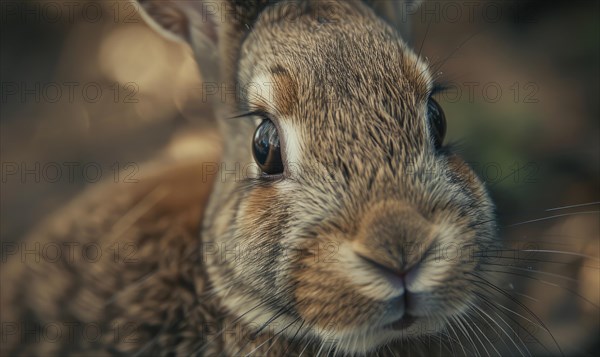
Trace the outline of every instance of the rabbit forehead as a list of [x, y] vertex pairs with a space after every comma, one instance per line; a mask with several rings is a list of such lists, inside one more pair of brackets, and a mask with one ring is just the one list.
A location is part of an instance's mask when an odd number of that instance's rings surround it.
[[417, 102], [426, 99], [431, 87], [432, 80], [427, 67], [410, 49], [395, 30], [367, 9], [360, 11], [344, 3], [331, 3], [326, 13], [333, 19], [323, 19], [319, 12], [307, 12], [293, 19], [270, 16], [271, 11], [278, 15], [277, 7], [265, 10], [244, 42], [238, 64], [238, 80], [246, 85], [261, 72], [274, 76], [280, 86], [275, 94], [284, 95], [290, 100], [282, 110], [290, 108], [291, 103], [301, 100], [302, 104], [311, 99], [325, 99], [332, 104], [345, 99], [366, 102], [387, 93], [393, 103]]
[[[354, 145], [363, 145], [374, 138], [365, 134], [373, 125], [398, 141], [410, 141], [412, 148], [416, 149], [429, 143], [425, 115], [425, 104], [431, 88], [432, 79], [427, 67], [407, 46], [397, 33], [381, 20], [366, 10], [352, 12], [350, 6], [342, 7], [339, 11], [346, 10], [344, 20], [334, 19], [330, 23], [308, 13], [293, 20], [276, 20], [267, 13], [261, 17], [243, 44], [238, 69], [238, 80], [243, 88], [251, 88], [246, 99], [248, 105], [262, 107], [274, 115], [289, 130], [283, 135], [291, 135], [290, 140], [308, 143], [318, 150], [330, 151], [354, 141]], [[344, 131], [354, 133], [347, 136], [338, 134]], [[377, 145], [389, 145], [386, 141]], [[329, 10], [330, 15], [336, 10]]]

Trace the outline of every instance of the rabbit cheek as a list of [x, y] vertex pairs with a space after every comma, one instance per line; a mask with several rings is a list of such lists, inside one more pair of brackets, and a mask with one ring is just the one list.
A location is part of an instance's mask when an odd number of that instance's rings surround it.
[[255, 246], [271, 246], [279, 242], [282, 234], [282, 227], [284, 227], [288, 219], [285, 208], [279, 202], [279, 197], [278, 190], [274, 187], [268, 186], [254, 189], [247, 197], [238, 220], [238, 225], [245, 240], [244, 244]]
[[[465, 309], [468, 302], [473, 299], [472, 292], [473, 284], [468, 280], [461, 278], [475, 272], [482, 261], [481, 253], [496, 246], [495, 222], [493, 212], [493, 205], [489, 198], [485, 187], [473, 171], [460, 157], [453, 155], [448, 158], [448, 167], [454, 180], [458, 182], [470, 201], [477, 203], [477, 211], [463, 211], [458, 218], [455, 214], [445, 219], [453, 223], [441, 230], [447, 232], [440, 237], [439, 261], [443, 264], [453, 264], [451, 271], [455, 272], [455, 277], [447, 290], [455, 299], [447, 299], [457, 301], [453, 309], [448, 307], [448, 311], [454, 310], [458, 312]], [[463, 203], [457, 209], [473, 205], [471, 203]], [[453, 230], [460, 229], [462, 233]], [[465, 227], [473, 227], [466, 230]]]
[[[324, 258], [324, 254], [306, 254], [293, 265], [298, 267], [294, 272], [292, 283], [295, 287], [294, 295], [297, 313], [309, 324], [314, 325], [316, 330], [332, 333], [351, 330], [355, 327], [363, 327], [373, 320], [373, 316], [380, 316], [384, 310], [383, 305], [359, 293], [347, 276], [344, 276], [341, 265], [334, 257], [330, 259]], [[319, 252], [320, 247], [324, 246], [322, 241], [314, 240], [305, 250], [311, 252]]]
[[476, 203], [478, 208], [477, 212], [472, 212], [469, 214], [464, 214], [465, 217], [469, 217], [472, 222], [464, 222], [462, 226], [474, 225], [473, 237], [467, 243], [475, 243], [476, 249], [485, 250], [497, 244], [495, 231], [496, 227], [493, 210], [493, 204], [490, 199], [484, 185], [479, 179], [471, 168], [459, 157], [455, 155], [448, 158], [448, 166], [454, 177], [460, 183], [472, 202]]
[[456, 179], [463, 183], [468, 190], [471, 195], [479, 202], [483, 200], [487, 201], [486, 193], [483, 185], [476, 175], [473, 171], [463, 159], [456, 155], [452, 155], [448, 160], [448, 164], [450, 169], [454, 175]]

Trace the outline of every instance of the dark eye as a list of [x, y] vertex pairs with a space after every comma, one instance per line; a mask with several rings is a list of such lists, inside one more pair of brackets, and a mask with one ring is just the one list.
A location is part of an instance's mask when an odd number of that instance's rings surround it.
[[269, 175], [274, 175], [283, 173], [284, 167], [281, 156], [280, 141], [276, 126], [274, 124], [271, 120], [265, 119], [258, 127], [254, 133], [253, 144], [253, 155], [256, 162], [263, 172]]
[[432, 98], [430, 98], [428, 104], [428, 117], [429, 123], [434, 141], [436, 149], [441, 148], [446, 132], [446, 119], [443, 111], [440, 105]]

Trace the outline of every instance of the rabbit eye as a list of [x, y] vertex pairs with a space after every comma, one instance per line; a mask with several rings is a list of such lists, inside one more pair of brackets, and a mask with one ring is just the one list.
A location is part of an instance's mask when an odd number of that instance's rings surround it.
[[435, 147], [437, 149], [441, 148], [446, 132], [446, 120], [445, 115], [440, 105], [432, 98], [430, 98], [428, 104], [428, 118], [434, 141]]
[[271, 120], [265, 118], [255, 131], [253, 141], [253, 155], [256, 162], [263, 172], [269, 175], [274, 175], [283, 173], [284, 167], [281, 156], [280, 141], [276, 126], [274, 124]]

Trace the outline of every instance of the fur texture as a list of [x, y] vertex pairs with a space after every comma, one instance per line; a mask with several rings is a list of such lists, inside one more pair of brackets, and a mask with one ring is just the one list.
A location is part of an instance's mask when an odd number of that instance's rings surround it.
[[[448, 321], [462, 314], [473, 301], [475, 286], [464, 277], [477, 270], [481, 252], [496, 244], [492, 205], [482, 184], [456, 155], [435, 149], [427, 116], [427, 106], [433, 83], [426, 64], [413, 53], [396, 29], [376, 14], [378, 8], [359, 1], [223, 1], [207, 11], [206, 2], [191, 1], [144, 2], [156, 29], [170, 29], [169, 36], [183, 39], [191, 44], [205, 79], [236, 90], [236, 95], [212, 95], [212, 100], [224, 140], [223, 164], [213, 186], [197, 179], [205, 174], [196, 162], [161, 169], [156, 177], [143, 186], [100, 189], [85, 196], [33, 235], [30, 241], [73, 239], [110, 244], [130, 241], [141, 250], [136, 264], [116, 264], [105, 260], [93, 265], [70, 264], [22, 266], [3, 275], [17, 281], [5, 299], [10, 306], [24, 305], [2, 321], [20, 321], [25, 315], [40, 326], [51, 321], [99, 322], [106, 332], [99, 341], [58, 344], [34, 343], [22, 348], [17, 335], [7, 344], [9, 352], [101, 351], [108, 353], [133, 353], [230, 355], [254, 353], [258, 355], [311, 354], [330, 352], [353, 354], [397, 354], [423, 336], [443, 330]], [[278, 177], [265, 177], [255, 167], [249, 144], [260, 117], [226, 119], [236, 114], [258, 110], [265, 112], [278, 128], [286, 170]], [[112, 339], [114, 328], [129, 321], [136, 321], [135, 342]], [[415, 318], [405, 329], [393, 326], [406, 313]], [[439, 255], [450, 248], [467, 254]], [[122, 225], [125, 233], [113, 231]]]

